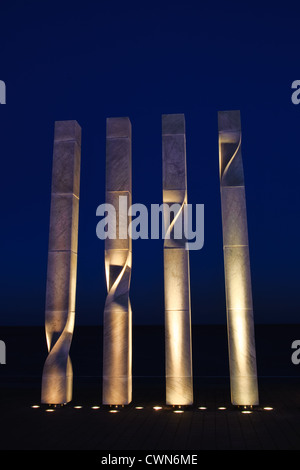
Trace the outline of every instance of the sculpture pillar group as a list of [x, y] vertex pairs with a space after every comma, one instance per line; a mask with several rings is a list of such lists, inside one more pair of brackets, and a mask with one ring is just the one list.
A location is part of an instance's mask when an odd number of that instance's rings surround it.
[[234, 405], [258, 405], [258, 395], [254, 330], [251, 279], [248, 238], [247, 218], [243, 167], [241, 149], [241, 128], [239, 111], [227, 111], [218, 113], [219, 143], [219, 156], [223, 239], [227, 316], [231, 393], [231, 400]]
[[163, 201], [167, 208], [171, 208], [174, 203], [178, 205], [178, 212], [173, 214], [166, 210], [164, 216], [166, 237], [164, 241], [164, 282], [165, 304], [165, 346], [166, 368], [166, 403], [173, 405], [191, 405], [193, 401], [192, 356], [190, 293], [189, 253], [186, 247], [183, 227], [185, 223], [184, 219], [187, 215], [184, 209], [187, 202], [186, 146], [185, 127], [185, 119], [183, 114], [162, 115], [162, 148], [163, 170]]
[[41, 403], [54, 404], [61, 404], [69, 402], [72, 398], [73, 371], [69, 353], [73, 333], [75, 314], [75, 305], [77, 266], [78, 226], [79, 206], [80, 166], [81, 150], [81, 129], [76, 121], [60, 121], [55, 123], [55, 128], [53, 158], [50, 221], [46, 294], [46, 301], [45, 324], [48, 353], [43, 370]]
[[[81, 139], [81, 129], [76, 121], [60, 121], [55, 123], [47, 279], [45, 324], [48, 353], [43, 370], [41, 403], [54, 404], [68, 403], [72, 398], [73, 371], [69, 353], [74, 328], [77, 263]], [[244, 176], [241, 149], [240, 111], [222, 111], [218, 115], [220, 180], [228, 337], [229, 351], [231, 398], [233, 405], [258, 405], [258, 394], [252, 296]], [[116, 226], [114, 236], [105, 238], [105, 271], [107, 290], [103, 321], [103, 377], [102, 402], [106, 405], [126, 405], [132, 401], [132, 314], [129, 294], [131, 277], [132, 257], [131, 218], [129, 209], [132, 203], [131, 123], [127, 117], [106, 119], [106, 201], [114, 210]], [[185, 232], [187, 225], [187, 180], [185, 119], [183, 114], [162, 115], [162, 149], [164, 228], [164, 258], [166, 401], [167, 405], [193, 405], [192, 344], [189, 253]]]
[[131, 206], [132, 183], [131, 178], [131, 124], [129, 118], [107, 118], [106, 149], [106, 203], [111, 205], [115, 208], [116, 216], [116, 237], [113, 239], [105, 238], [105, 268], [107, 288], [107, 296], [105, 306], [103, 327], [104, 331], [103, 364], [103, 404], [112, 405], [124, 405], [130, 403], [132, 399], [132, 315], [129, 294], [132, 258], [132, 242], [128, 232], [130, 218], [125, 208], [124, 217], [119, 210], [119, 203], [127, 208]]

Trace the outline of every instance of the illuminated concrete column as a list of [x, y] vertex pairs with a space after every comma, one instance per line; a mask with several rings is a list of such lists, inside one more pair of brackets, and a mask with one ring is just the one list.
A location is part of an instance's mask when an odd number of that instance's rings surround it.
[[[129, 297], [132, 257], [132, 246], [131, 239], [128, 235], [128, 229], [130, 222], [127, 208], [131, 207], [131, 124], [129, 119], [125, 117], [107, 119], [106, 142], [106, 203], [111, 205], [115, 208], [117, 227], [116, 239], [105, 239], [105, 267], [107, 287], [107, 296], [105, 306], [103, 327], [104, 331], [103, 366], [103, 404], [114, 405], [124, 405], [130, 403], [132, 399], [132, 314]], [[125, 208], [124, 215], [119, 209], [119, 203]]]
[[55, 125], [52, 178], [52, 184], [50, 218], [46, 299], [45, 326], [48, 351], [48, 355], [43, 369], [41, 402], [49, 404], [60, 404], [69, 402], [72, 398], [73, 373], [69, 353], [74, 327], [76, 286], [79, 202], [81, 145], [81, 129], [76, 121], [57, 121]]
[[218, 113], [220, 178], [223, 237], [226, 295], [230, 372], [231, 394], [232, 405], [257, 405], [259, 400], [258, 395], [256, 359], [250, 266], [249, 253], [247, 219], [243, 167], [241, 149], [241, 134], [240, 111], [226, 111]]
[[[164, 242], [164, 282], [165, 304], [165, 343], [166, 365], [166, 403], [173, 405], [191, 405], [193, 400], [192, 356], [191, 337], [190, 286], [189, 261], [189, 253], [185, 245], [184, 228], [184, 208], [187, 203], [186, 149], [185, 126], [184, 114], [162, 115], [162, 148], [163, 170], [163, 193], [165, 230], [167, 235]], [[177, 204], [178, 210], [173, 215], [171, 209], [173, 204]]]

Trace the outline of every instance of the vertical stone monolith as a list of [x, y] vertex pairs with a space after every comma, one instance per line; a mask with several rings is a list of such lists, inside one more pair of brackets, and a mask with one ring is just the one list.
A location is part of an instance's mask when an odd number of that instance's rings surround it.
[[73, 374], [69, 352], [74, 328], [76, 288], [79, 206], [80, 174], [81, 146], [81, 129], [76, 121], [57, 121], [55, 125], [53, 159], [49, 238], [45, 317], [45, 326], [48, 354], [43, 368], [41, 402], [49, 404], [64, 404], [72, 400]]
[[241, 148], [241, 127], [239, 111], [223, 111], [218, 113], [220, 181], [224, 258], [228, 337], [231, 393], [231, 400], [233, 405], [251, 406], [259, 403], [258, 393], [254, 328], [252, 294], [248, 238], [247, 217], [243, 166]]
[[185, 119], [183, 114], [162, 115], [162, 149], [163, 171], [163, 193], [165, 234], [164, 247], [164, 285], [165, 307], [165, 347], [166, 369], [166, 403], [172, 405], [192, 405], [193, 399], [192, 354], [191, 320], [190, 289], [189, 254], [186, 244], [184, 229], [185, 222], [183, 218], [188, 215], [184, 210], [187, 200], [186, 146], [185, 125]]
[[103, 362], [103, 388], [102, 403], [108, 405], [125, 405], [130, 403], [132, 399], [132, 314], [129, 295], [132, 259], [132, 242], [128, 232], [130, 221], [128, 214], [128, 209], [131, 205], [132, 184], [131, 173], [131, 124], [128, 117], [108, 118], [106, 132], [106, 203], [111, 205], [115, 209], [116, 219], [116, 238], [105, 238], [105, 268], [107, 288], [107, 296], [104, 311], [103, 327], [104, 331]]

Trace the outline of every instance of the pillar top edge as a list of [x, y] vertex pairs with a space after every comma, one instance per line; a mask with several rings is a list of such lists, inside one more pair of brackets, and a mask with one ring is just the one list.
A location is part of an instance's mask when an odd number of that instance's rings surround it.
[[218, 126], [219, 132], [225, 131], [224, 132], [239, 131], [242, 129], [241, 128], [240, 110], [230, 110], [228, 111], [219, 111], [218, 114]]
[[55, 121], [54, 130], [54, 141], [56, 142], [71, 141], [76, 141], [80, 146], [81, 144], [81, 127], [76, 120], [66, 120], [64, 121]]
[[110, 117], [106, 118], [106, 137], [109, 138], [131, 137], [131, 122], [129, 118], [130, 117]]
[[163, 114], [162, 117], [162, 135], [179, 134], [185, 134], [185, 115], [183, 114]]

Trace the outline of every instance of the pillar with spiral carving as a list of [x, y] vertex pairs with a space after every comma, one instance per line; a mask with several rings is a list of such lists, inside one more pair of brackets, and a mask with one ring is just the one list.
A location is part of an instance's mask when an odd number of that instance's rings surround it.
[[106, 141], [106, 203], [114, 206], [116, 217], [116, 233], [114, 238], [105, 238], [105, 268], [107, 288], [107, 296], [104, 309], [103, 332], [103, 388], [102, 403], [108, 405], [125, 405], [130, 403], [132, 399], [132, 315], [129, 295], [132, 258], [132, 243], [128, 231], [130, 220], [128, 209], [131, 205], [131, 123], [127, 117], [107, 118]]
[[253, 312], [251, 279], [246, 206], [243, 165], [241, 150], [241, 128], [239, 111], [223, 111], [218, 113], [220, 181], [223, 239], [227, 316], [231, 395], [232, 405], [257, 405], [259, 401], [258, 394]]
[[191, 323], [190, 290], [189, 254], [186, 244], [184, 229], [185, 222], [183, 218], [188, 216], [184, 210], [187, 200], [186, 148], [185, 125], [185, 119], [183, 114], [162, 115], [162, 148], [163, 170], [163, 196], [165, 229], [164, 252], [164, 283], [165, 305], [165, 346], [166, 368], [166, 403], [172, 405], [192, 405], [193, 399], [192, 354]]
[[76, 121], [57, 121], [55, 125], [52, 176], [49, 240], [46, 297], [45, 325], [48, 354], [43, 368], [41, 402], [49, 404], [63, 404], [72, 400], [73, 371], [69, 353], [74, 328], [77, 267], [78, 224], [81, 146], [81, 129]]

